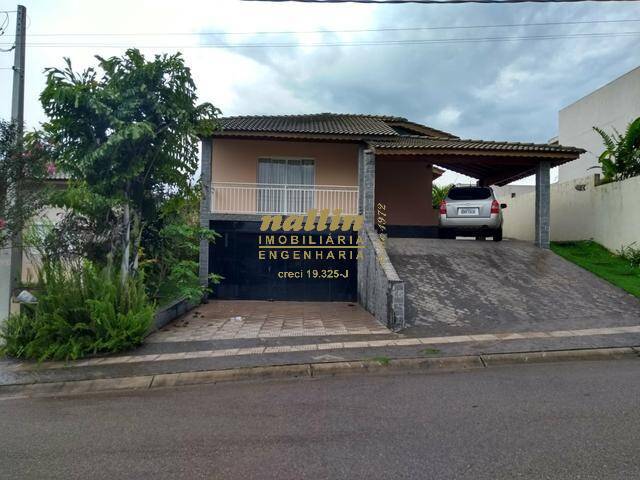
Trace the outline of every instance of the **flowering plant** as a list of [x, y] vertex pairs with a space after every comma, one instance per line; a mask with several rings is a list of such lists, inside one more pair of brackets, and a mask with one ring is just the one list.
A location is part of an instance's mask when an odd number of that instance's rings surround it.
[[47, 194], [43, 181], [48, 177], [55, 173], [55, 164], [49, 160], [49, 145], [43, 141], [38, 133], [28, 133], [21, 139], [17, 125], [8, 122], [0, 121], [0, 248], [9, 240], [22, 232], [26, 224], [44, 205]]

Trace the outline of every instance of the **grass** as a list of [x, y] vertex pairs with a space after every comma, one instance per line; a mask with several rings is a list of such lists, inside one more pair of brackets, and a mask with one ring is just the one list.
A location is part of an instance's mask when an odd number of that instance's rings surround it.
[[379, 357], [375, 357], [371, 360], [375, 361], [381, 365], [385, 366], [389, 365], [389, 364], [391, 360], [389, 357], [383, 356], [377, 356]]
[[419, 353], [426, 356], [429, 355], [436, 355], [440, 353], [440, 351], [439, 349], [431, 348], [425, 348], [427, 349], [420, 350]]
[[629, 261], [611, 252], [601, 245], [592, 241], [576, 241], [574, 242], [552, 242], [551, 249], [557, 254], [630, 293], [640, 299], [640, 267], [633, 267]]

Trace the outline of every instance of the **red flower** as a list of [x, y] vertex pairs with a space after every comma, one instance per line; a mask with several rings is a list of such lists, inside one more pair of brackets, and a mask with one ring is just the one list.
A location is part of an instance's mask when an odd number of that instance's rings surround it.
[[46, 164], [46, 169], [48, 174], [50, 175], [54, 175], [56, 172], [56, 165], [52, 162], [50, 162]]
[[2, 218], [0, 218], [0, 230], [4, 229], [6, 225], [6, 221]]

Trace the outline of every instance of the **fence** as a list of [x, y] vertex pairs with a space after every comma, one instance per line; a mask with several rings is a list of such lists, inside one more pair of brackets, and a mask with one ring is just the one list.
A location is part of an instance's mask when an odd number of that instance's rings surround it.
[[310, 209], [328, 209], [332, 211], [339, 208], [343, 214], [358, 214], [358, 186], [348, 186], [304, 185], [217, 182], [212, 184], [212, 196], [211, 211], [217, 213], [260, 214], [304, 214]]

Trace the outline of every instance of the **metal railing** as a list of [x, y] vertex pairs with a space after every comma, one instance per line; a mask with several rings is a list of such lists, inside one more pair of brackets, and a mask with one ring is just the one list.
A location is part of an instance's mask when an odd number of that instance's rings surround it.
[[339, 208], [342, 214], [356, 215], [358, 211], [358, 186], [271, 184], [224, 182], [214, 182], [212, 186], [211, 205], [211, 213], [265, 214], [302, 214], [311, 209], [328, 209], [332, 212]]

